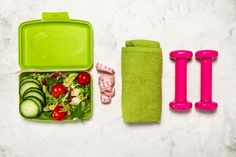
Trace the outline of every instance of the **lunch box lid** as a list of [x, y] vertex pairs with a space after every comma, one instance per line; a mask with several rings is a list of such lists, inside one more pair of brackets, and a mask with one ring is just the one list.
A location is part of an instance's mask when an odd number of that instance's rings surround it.
[[53, 70], [75, 69], [82, 70], [87, 70], [91, 68], [93, 64], [93, 33], [92, 26], [89, 22], [80, 20], [70, 19], [67, 12], [44, 12], [42, 15], [42, 20], [38, 20], [28, 21], [21, 23], [19, 27], [19, 66], [23, 69]]

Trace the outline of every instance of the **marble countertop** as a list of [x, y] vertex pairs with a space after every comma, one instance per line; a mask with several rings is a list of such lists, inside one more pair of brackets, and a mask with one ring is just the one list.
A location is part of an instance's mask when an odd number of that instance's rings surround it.
[[[1, 0], [0, 13], [0, 131], [0, 157], [47, 157], [51, 156], [62, 157], [110, 157], [152, 157], [157, 156], [166, 157], [236, 157], [236, 36], [236, 0], [180, 0], [176, 1], [172, 0], [69, 0], [39, 0], [35, 1], [29, 0]], [[20, 70], [18, 63], [17, 29], [19, 24], [24, 21], [41, 18], [42, 11], [67, 11], [71, 18], [87, 20], [91, 22], [94, 28], [94, 63], [101, 62], [114, 67], [116, 71], [116, 95], [110, 105], [101, 105], [99, 98], [99, 89], [96, 81], [98, 75], [94, 67], [91, 72], [94, 78], [94, 114], [92, 118], [84, 123], [54, 124], [30, 122], [22, 119], [18, 113], [18, 76], [16, 72]], [[127, 125], [122, 121], [121, 100], [121, 48], [128, 39], [146, 39], [160, 41], [163, 52], [163, 105], [162, 120], [160, 124], [147, 124]], [[206, 113], [198, 112], [194, 108], [188, 113], [176, 113], [169, 110], [168, 103], [174, 99], [174, 63], [169, 60], [169, 52], [176, 49], [188, 49], [194, 52], [200, 49], [215, 49], [219, 51], [219, 57], [213, 66], [213, 99], [220, 105], [216, 113]], [[200, 65], [194, 58], [188, 65], [188, 99], [193, 102], [198, 101], [200, 84]]]

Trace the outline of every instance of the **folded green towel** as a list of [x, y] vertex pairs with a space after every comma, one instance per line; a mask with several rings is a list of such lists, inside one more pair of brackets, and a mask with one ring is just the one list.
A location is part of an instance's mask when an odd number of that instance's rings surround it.
[[137, 122], [159, 122], [161, 118], [162, 90], [161, 86], [162, 74], [162, 51], [159, 42], [144, 40], [132, 40], [126, 42], [126, 47], [122, 47], [122, 107], [123, 117], [124, 121], [128, 123]]

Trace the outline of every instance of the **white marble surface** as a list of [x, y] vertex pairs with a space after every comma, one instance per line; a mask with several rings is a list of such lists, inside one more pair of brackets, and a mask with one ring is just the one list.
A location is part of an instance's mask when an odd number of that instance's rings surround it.
[[[51, 156], [62, 157], [72, 157], [76, 156], [87, 157], [145, 157], [152, 157], [156, 156], [167, 157], [236, 157], [236, 31], [236, 0], [135, 0], [36, 0], [1, 0], [0, 5], [0, 123], [0, 157], [47, 157]], [[94, 82], [94, 114], [92, 118], [84, 123], [60, 124], [53, 124], [29, 122], [22, 119], [18, 113], [18, 87], [16, 71], [20, 69], [18, 65], [17, 30], [18, 25], [23, 21], [41, 18], [42, 11], [68, 11], [72, 18], [88, 20], [93, 24], [95, 41], [94, 48], [95, 55], [94, 62], [98, 61], [110, 65], [116, 69], [116, 84], [117, 94], [110, 105], [105, 106], [100, 103], [98, 85]], [[164, 57], [163, 70], [163, 107], [162, 120], [160, 124], [128, 125], [123, 122], [121, 116], [121, 92], [120, 49], [124, 44], [125, 40], [138, 38], [157, 40], [161, 42]], [[214, 65], [213, 99], [219, 103], [218, 112], [211, 114], [199, 113], [193, 108], [191, 112], [186, 114], [178, 114], [169, 110], [168, 103], [174, 98], [174, 64], [168, 59], [169, 52], [175, 49], [189, 49], [193, 51], [200, 49], [214, 49], [219, 50], [219, 59]], [[188, 65], [188, 97], [190, 101], [195, 102], [199, 99], [199, 63], [194, 59]], [[92, 74], [95, 80], [99, 77], [93, 67]]]

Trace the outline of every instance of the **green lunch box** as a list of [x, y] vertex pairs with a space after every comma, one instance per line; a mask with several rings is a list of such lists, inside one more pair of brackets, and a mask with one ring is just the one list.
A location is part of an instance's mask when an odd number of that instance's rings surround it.
[[[62, 72], [70, 73], [76, 72], [87, 71], [92, 68], [93, 64], [93, 31], [92, 26], [89, 22], [80, 20], [70, 19], [67, 12], [46, 12], [42, 14], [42, 19], [40, 20], [27, 21], [20, 24], [18, 32], [19, 49], [18, 58], [19, 65], [22, 71], [19, 77], [19, 90], [20, 88], [20, 83], [24, 77], [30, 74], [34, 73], [41, 74], [45, 73]], [[93, 90], [92, 83], [92, 79], [91, 77], [90, 86], [90, 111], [84, 115], [83, 119], [89, 119], [92, 115], [92, 96]], [[55, 120], [49, 119], [42, 119], [39, 117], [35, 117], [26, 119], [35, 120], [50, 122]], [[19, 107], [23, 100], [19, 93]], [[71, 119], [66, 119], [63, 121], [74, 121]]]

